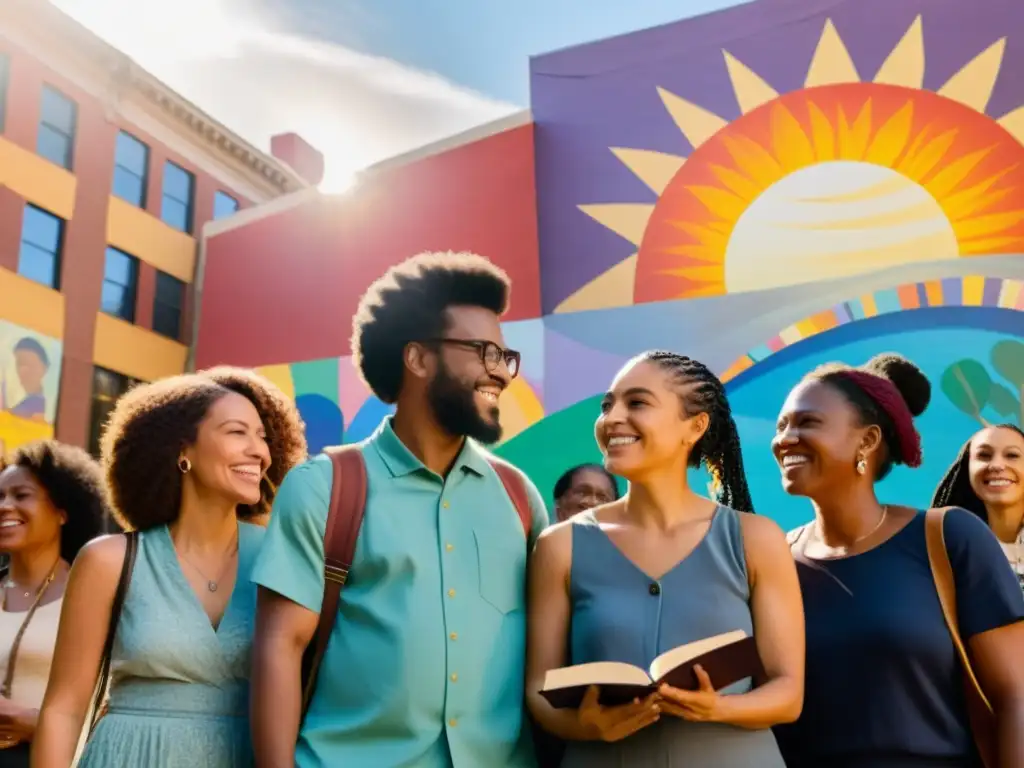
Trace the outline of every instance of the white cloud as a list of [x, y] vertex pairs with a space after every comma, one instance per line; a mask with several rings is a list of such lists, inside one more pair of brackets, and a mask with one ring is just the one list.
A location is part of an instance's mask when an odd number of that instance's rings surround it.
[[57, 5], [123, 51], [155, 75], [260, 148], [268, 148], [270, 135], [294, 130], [325, 154], [327, 167], [323, 188], [328, 191], [344, 188], [357, 171], [380, 160], [514, 112], [518, 107], [472, 92], [435, 74], [410, 68], [395, 61], [275, 31], [267, 21], [250, 15], [229, 14], [223, 0], [169, 0], [158, 5], [154, 0], [52, 0]]

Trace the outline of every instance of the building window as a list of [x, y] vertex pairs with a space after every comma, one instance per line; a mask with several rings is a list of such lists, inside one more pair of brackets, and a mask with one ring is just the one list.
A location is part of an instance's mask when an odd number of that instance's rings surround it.
[[89, 450], [93, 455], [98, 457], [100, 452], [100, 440], [105, 426], [117, 400], [133, 386], [141, 382], [130, 377], [99, 367], [94, 367], [93, 374], [89, 445]]
[[10, 59], [6, 54], [0, 53], [0, 133], [2, 133], [5, 127], [6, 105], [10, 74]]
[[213, 219], [218, 220], [231, 215], [238, 211], [240, 206], [238, 200], [228, 194], [221, 191], [216, 191], [214, 198], [214, 206]]
[[161, 219], [170, 226], [183, 232], [191, 233], [193, 214], [194, 176], [175, 164], [169, 161], [165, 163], [163, 181]]
[[21, 240], [18, 264], [18, 274], [55, 290], [60, 288], [60, 270], [64, 220], [32, 205], [26, 205], [24, 210]]
[[135, 314], [139, 264], [136, 258], [112, 247], [106, 247], [105, 267], [101, 298], [101, 311], [132, 323], [135, 321]]
[[37, 153], [51, 162], [69, 170], [72, 169], [77, 118], [77, 104], [51, 86], [43, 85], [40, 119], [37, 141]]
[[181, 335], [181, 323], [185, 284], [177, 278], [158, 270], [156, 276], [156, 284], [153, 317], [153, 330], [167, 337], [177, 340]]
[[121, 131], [117, 138], [115, 164], [112, 189], [114, 195], [140, 208], [145, 208], [148, 177], [149, 149], [147, 145], [128, 133]]

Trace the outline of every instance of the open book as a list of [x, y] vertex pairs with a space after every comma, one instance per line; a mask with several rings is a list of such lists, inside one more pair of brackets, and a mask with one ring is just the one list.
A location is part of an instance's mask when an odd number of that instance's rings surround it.
[[547, 672], [541, 693], [554, 708], [577, 708], [590, 685], [600, 686], [600, 704], [607, 706], [622, 704], [649, 695], [662, 683], [684, 690], [697, 690], [699, 684], [693, 668], [699, 664], [709, 676], [716, 691], [742, 680], [763, 675], [763, 668], [754, 639], [741, 629], [678, 646], [658, 656], [647, 670], [622, 662], [595, 662], [554, 669]]

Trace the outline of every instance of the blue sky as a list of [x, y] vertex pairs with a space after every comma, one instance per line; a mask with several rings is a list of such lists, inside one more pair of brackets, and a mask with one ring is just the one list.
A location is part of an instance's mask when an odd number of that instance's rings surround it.
[[512, 4], [495, 0], [51, 0], [257, 146], [266, 149], [273, 134], [293, 129], [324, 152], [327, 162], [326, 190], [343, 189], [360, 168], [529, 106], [529, 56], [735, 5], [737, 0], [517, 0]]

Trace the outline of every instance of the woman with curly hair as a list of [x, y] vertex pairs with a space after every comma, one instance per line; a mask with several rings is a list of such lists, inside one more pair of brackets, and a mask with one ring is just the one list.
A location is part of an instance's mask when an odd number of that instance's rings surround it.
[[[962, 670], [929, 564], [924, 510], [879, 500], [876, 486], [897, 464], [916, 469], [922, 462], [921, 439], [913, 420], [924, 412], [931, 398], [931, 383], [913, 363], [897, 355], [883, 354], [856, 368], [836, 362], [813, 371], [789, 393], [780, 413], [772, 446], [786, 493], [810, 499], [815, 519], [789, 534], [803, 592], [807, 632], [806, 687], [803, 712], [797, 723], [775, 728], [788, 768], [915, 768], [920, 767], [981, 768], [969, 720]], [[955, 580], [959, 628], [981, 685], [992, 704], [999, 731], [998, 760], [990, 766], [1024, 766], [1024, 678], [1019, 661], [1024, 635], [1024, 601], [993, 536], [976, 517], [961, 509], [952, 509], [942, 519], [942, 534]]]
[[[252, 765], [247, 713], [250, 645], [254, 630], [256, 591], [249, 574], [264, 531], [253, 522], [262, 520], [285, 473], [306, 456], [301, 420], [293, 403], [268, 381], [248, 371], [217, 369], [200, 374], [179, 376], [134, 388], [118, 401], [102, 439], [102, 454], [115, 515], [126, 531], [136, 532], [137, 552], [116, 631], [108, 707], [86, 744], [80, 767], [141, 766], [148, 768], [234, 767]], [[50, 682], [41, 713], [33, 764], [50, 768], [71, 766], [96, 686], [112, 610], [128, 546], [126, 535], [101, 538], [86, 548], [71, 573]]]
[[2, 572], [2, 611], [0, 615], [0, 660], [3, 678], [0, 690], [0, 766], [28, 766], [29, 747], [34, 738], [38, 715], [47, 683], [70, 565], [84, 544], [100, 534], [107, 510], [100, 467], [87, 453], [76, 447], [49, 440], [25, 444], [7, 462], [0, 457], [0, 551], [9, 558]]
[[985, 427], [970, 438], [938, 485], [932, 502], [935, 507], [960, 507], [972, 512], [987, 524], [999, 541], [1013, 570], [1024, 589], [1024, 430], [1012, 423]]

